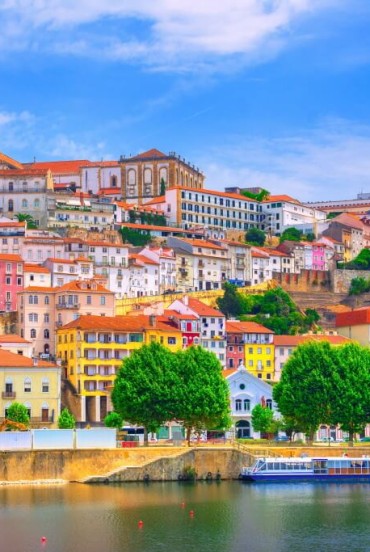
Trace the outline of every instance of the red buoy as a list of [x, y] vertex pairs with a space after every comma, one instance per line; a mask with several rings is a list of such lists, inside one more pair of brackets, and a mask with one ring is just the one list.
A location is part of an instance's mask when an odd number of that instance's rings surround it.
[[138, 523], [138, 527], [141, 528], [142, 528], [144, 524], [142, 520], [141, 519]]
[[42, 543], [46, 543], [47, 539], [45, 536], [42, 536], [40, 540], [41, 540]]
[[194, 512], [195, 511], [191, 510], [189, 512], [190, 517], [194, 517]]

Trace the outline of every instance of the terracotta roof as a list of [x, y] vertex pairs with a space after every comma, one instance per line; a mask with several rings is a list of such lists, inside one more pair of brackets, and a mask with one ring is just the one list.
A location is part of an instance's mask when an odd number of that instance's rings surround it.
[[24, 263], [23, 262], [23, 260], [21, 256], [16, 254], [0, 254], [0, 261], [20, 262]]
[[336, 327], [342, 327], [356, 325], [361, 325], [370, 324], [370, 307], [365, 307], [342, 313], [338, 313], [336, 317]]
[[0, 335], [0, 344], [3, 343], [13, 343], [26, 344], [30, 344], [31, 342], [27, 340], [16, 334], [7, 334], [3, 335]]
[[24, 272], [44, 273], [50, 274], [50, 270], [49, 269], [45, 267], [40, 265], [36, 265], [25, 263], [24, 266]]
[[165, 202], [165, 196], [158, 196], [149, 201], [144, 204], [145, 206], [148, 205], [160, 204]]
[[58, 258], [48, 258], [47, 261], [49, 261], [53, 263], [68, 264], [75, 264], [75, 260], [64, 259]]
[[263, 203], [280, 202], [287, 202], [301, 205], [301, 203], [299, 200], [295, 199], [288, 195], [272, 195], [268, 196], [264, 201], [263, 199]]
[[158, 266], [160, 264], [159, 263], [151, 259], [150, 259], [144, 255], [138, 254], [130, 254], [128, 259], [132, 259], [138, 262], [143, 264], [154, 265]]
[[68, 160], [66, 161], [49, 161], [39, 162], [24, 164], [25, 167], [35, 169], [41, 170], [42, 169], [47, 170], [51, 170], [54, 175], [61, 174], [74, 174], [79, 173], [81, 167], [85, 167], [89, 165], [91, 161], [85, 160]]
[[204, 303], [196, 299], [188, 297], [188, 304], [189, 308], [196, 312], [199, 316], [212, 317], [224, 317], [224, 314], [220, 311], [212, 307], [210, 307]]
[[16, 169], [22, 169], [23, 167], [21, 163], [8, 156], [3, 153], [0, 152], [0, 164], [4, 164], [4, 163]]
[[101, 168], [108, 167], [119, 167], [119, 165], [118, 161], [112, 160], [105, 160], [107, 161], [87, 162], [89, 163], [85, 166], [86, 165], [82, 165], [84, 168], [89, 167], [103, 167]]
[[172, 331], [178, 331], [171, 322], [164, 317], [154, 317], [154, 325], [151, 325], [150, 320], [150, 316], [140, 314], [138, 315], [130, 315], [110, 317], [104, 317], [89, 315], [83, 315], [67, 324], [61, 328], [62, 330], [75, 328], [83, 330], [114, 331], [141, 332], [147, 330]]
[[238, 371], [236, 368], [232, 368], [230, 369], [226, 369], [222, 370], [222, 375], [226, 378], [234, 374]]
[[211, 249], [220, 250], [225, 250], [225, 248], [208, 241], [199, 239], [192, 239], [182, 238], [182, 242], [183, 241], [190, 244], [194, 247]]
[[292, 256], [288, 253], [285, 253], [276, 249], [274, 249], [266, 247], [261, 247], [257, 249], [267, 253], [272, 256], [288, 257]]
[[260, 324], [254, 322], [244, 321], [245, 322], [237, 321], [226, 321], [226, 329], [227, 333], [249, 333], [258, 334], [256, 333], [265, 334], [274, 334], [274, 332]]
[[26, 222], [22, 221], [23, 222], [18, 222], [13, 221], [9, 222], [1, 222], [0, 224], [0, 228], [17, 227], [26, 227]]
[[104, 287], [100, 283], [94, 282], [95, 289], [91, 289], [91, 286], [84, 289], [83, 286], [89, 283], [88, 281], [74, 280], [61, 286], [57, 288], [53, 288], [58, 292], [69, 291], [83, 292], [88, 293], [103, 292], [108, 294], [112, 294], [114, 293]]
[[124, 159], [124, 161], [133, 160], [138, 160], [148, 158], [158, 157], [159, 158], [165, 158], [169, 156], [159, 151], [158, 149], [153, 148], [149, 150], [141, 153], [135, 156], [134, 156]]
[[180, 320], [198, 320], [198, 317], [194, 315], [190, 314], [182, 314], [176, 311], [167, 309], [164, 311], [164, 315], [168, 317], [175, 317]]
[[274, 343], [275, 347], [295, 347], [303, 343], [312, 341], [319, 342], [328, 342], [333, 345], [339, 345], [347, 343], [352, 342], [352, 340], [348, 338], [338, 335], [311, 334], [309, 335], [274, 335]]
[[341, 213], [341, 214], [331, 220], [331, 222], [336, 222], [348, 227], [355, 228], [361, 230], [363, 230], [363, 223], [362, 223], [355, 217], [348, 213]]
[[122, 191], [120, 188], [116, 187], [113, 187], [109, 188], [103, 188], [99, 190], [97, 195], [122, 195]]
[[264, 258], [264, 259], [268, 258], [268, 254], [262, 251], [253, 250], [252, 248], [251, 255], [252, 257], [259, 258]]
[[46, 168], [45, 170], [41, 169], [24, 168], [19, 170], [15, 169], [10, 169], [0, 170], [0, 175], [8, 177], [9, 176], [15, 177], [20, 176], [41, 176], [45, 177], [47, 175], [48, 171]]
[[28, 293], [54, 293], [58, 288], [49, 287], [45, 286], [29, 286], [29, 287], [22, 289], [24, 290], [18, 293], [22, 293], [25, 292]]
[[35, 370], [39, 367], [46, 368], [55, 368], [56, 364], [50, 362], [39, 360], [37, 358], [37, 365], [35, 366], [32, 358], [29, 358], [25, 356], [16, 354], [6, 350], [0, 348], [0, 366], [4, 368], [9, 367], [29, 368], [30, 369], [34, 368]]

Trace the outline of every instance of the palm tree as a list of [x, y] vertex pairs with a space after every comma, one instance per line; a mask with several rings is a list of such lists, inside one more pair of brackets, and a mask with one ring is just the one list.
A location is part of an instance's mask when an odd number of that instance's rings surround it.
[[14, 216], [15, 220], [16, 219], [20, 222], [26, 222], [26, 228], [29, 229], [36, 229], [37, 227], [37, 225], [35, 221], [31, 215], [24, 213], [19, 213]]

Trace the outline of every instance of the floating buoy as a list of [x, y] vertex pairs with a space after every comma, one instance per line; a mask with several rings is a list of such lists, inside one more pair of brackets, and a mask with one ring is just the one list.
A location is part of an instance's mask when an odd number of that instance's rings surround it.
[[180, 508], [184, 508], [185, 506], [185, 502], [182, 502], [180, 506], [182, 507]]
[[41, 540], [42, 543], [46, 543], [47, 539], [45, 536], [42, 536], [40, 540]]
[[194, 511], [192, 510], [189, 511], [189, 516], [192, 517], [194, 517]]
[[143, 527], [144, 523], [141, 519], [138, 523], [138, 527], [141, 528]]

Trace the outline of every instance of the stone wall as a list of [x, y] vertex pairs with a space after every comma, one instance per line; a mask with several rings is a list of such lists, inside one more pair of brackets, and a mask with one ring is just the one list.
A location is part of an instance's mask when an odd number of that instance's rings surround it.
[[327, 291], [331, 289], [331, 277], [330, 272], [326, 271], [310, 270], [303, 270], [297, 274], [292, 274], [276, 272], [272, 272], [272, 277], [275, 282], [285, 290], [288, 292], [302, 292], [311, 293]]
[[352, 279], [361, 277], [366, 280], [370, 279], [370, 271], [362, 270], [346, 270], [334, 270], [332, 276], [332, 288], [335, 293], [348, 293]]
[[109, 481], [136, 481], [144, 479], [144, 475], [148, 474], [151, 480], [177, 480], [179, 475], [185, 466], [194, 467], [199, 477], [204, 477], [210, 472], [215, 476], [218, 471], [223, 479], [237, 478], [243, 465], [250, 463], [250, 456], [231, 448], [195, 448], [189, 449], [181, 447], [154, 448], [147, 448], [106, 450], [76, 450], [0, 452], [0, 482], [34, 481], [51, 480], [104, 482]]

